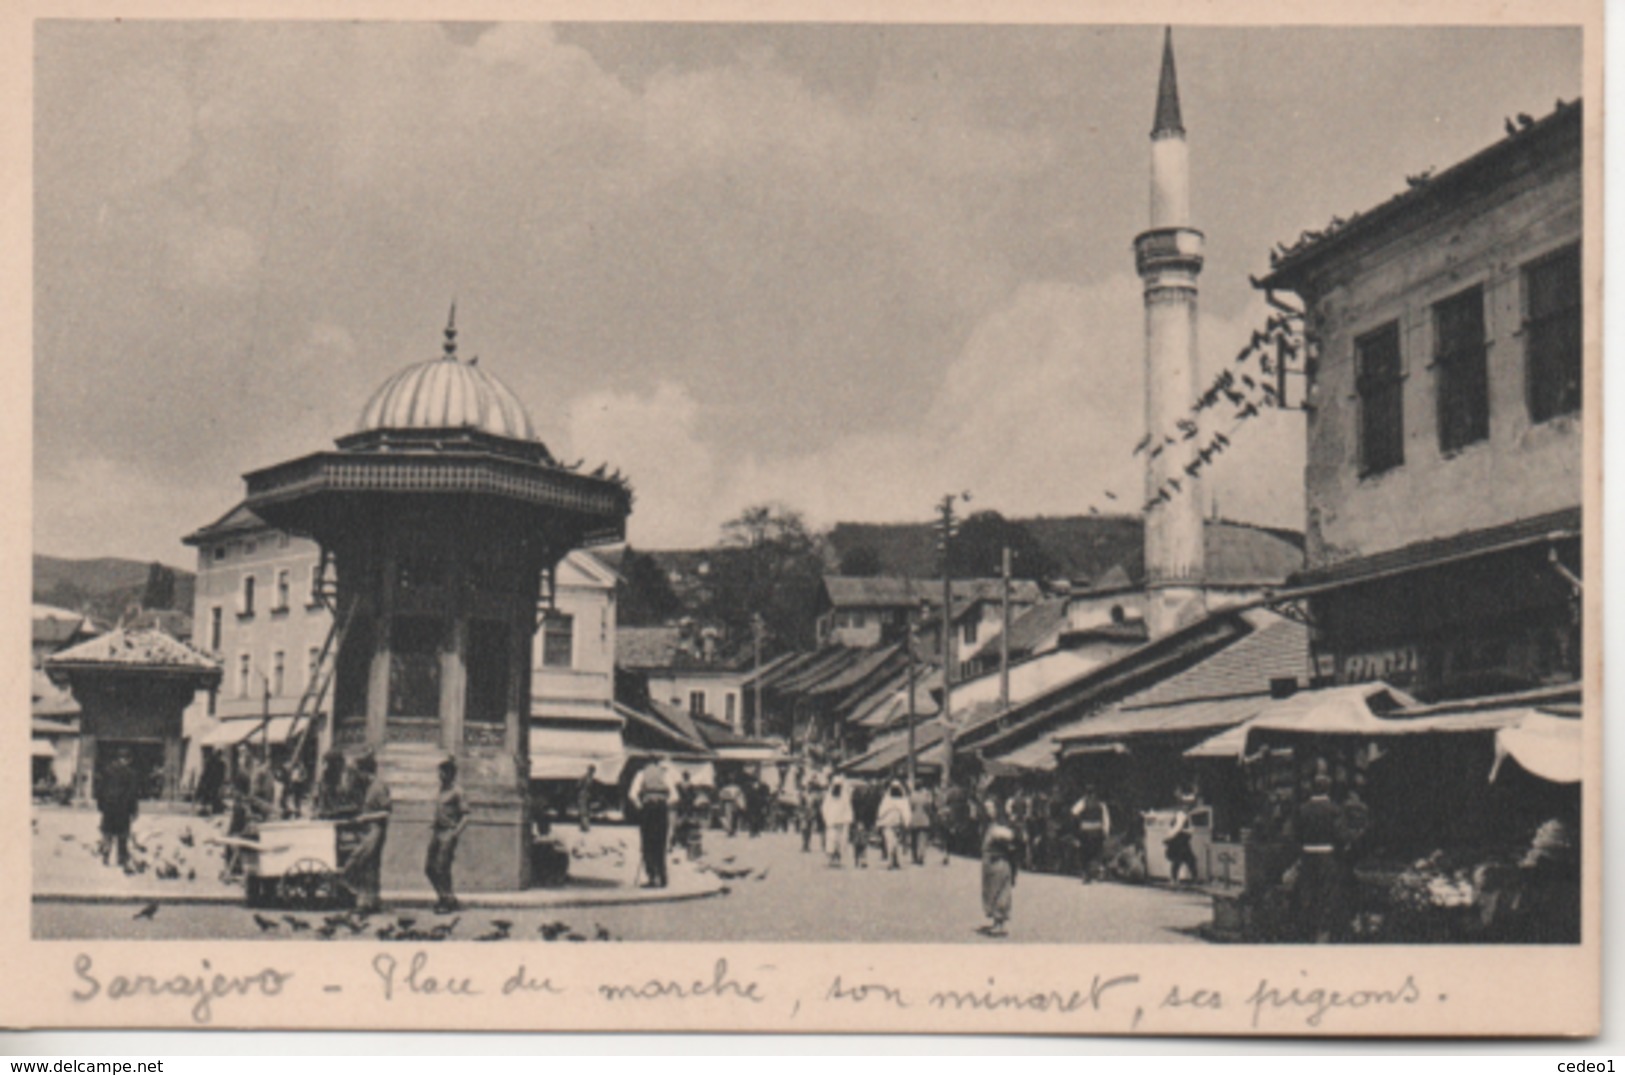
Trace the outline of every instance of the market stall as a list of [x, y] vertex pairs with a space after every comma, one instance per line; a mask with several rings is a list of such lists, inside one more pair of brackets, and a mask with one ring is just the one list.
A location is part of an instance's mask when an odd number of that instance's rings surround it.
[[[1308, 691], [1274, 704], [1248, 723], [1192, 747], [1189, 759], [1237, 766], [1250, 793], [1251, 819], [1233, 846], [1217, 844], [1214, 853], [1239, 864], [1214, 891], [1216, 931], [1247, 940], [1301, 940], [1308, 894], [1299, 888], [1306, 849], [1302, 830], [1305, 804], [1318, 793], [1337, 822], [1336, 856], [1348, 909], [1336, 939], [1375, 942], [1444, 942], [1568, 936], [1564, 897], [1546, 898], [1577, 872], [1578, 785], [1560, 778], [1579, 775], [1578, 720], [1535, 709], [1552, 691], [1424, 707], [1385, 684]], [[1535, 911], [1537, 888], [1545, 909]]]

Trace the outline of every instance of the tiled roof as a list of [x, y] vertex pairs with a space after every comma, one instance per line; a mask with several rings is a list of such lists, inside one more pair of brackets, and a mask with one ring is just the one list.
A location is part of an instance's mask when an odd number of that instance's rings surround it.
[[1439, 563], [1522, 544], [1537, 543], [1543, 540], [1579, 536], [1582, 525], [1581, 507], [1578, 506], [1494, 527], [1419, 542], [1396, 549], [1351, 559], [1305, 571], [1293, 580], [1295, 584], [1310, 586], [1355, 582], [1379, 576], [1428, 567]]
[[1248, 694], [1267, 694], [1272, 678], [1306, 679], [1310, 674], [1308, 630], [1304, 625], [1263, 610], [1251, 610], [1243, 614], [1256, 629], [1209, 658], [1124, 700], [1122, 708], [1140, 708]]
[[685, 738], [697, 744], [705, 745], [706, 739], [689, 713], [680, 706], [673, 705], [651, 699], [648, 706], [654, 714]]
[[98, 667], [139, 669], [219, 675], [220, 665], [216, 660], [156, 629], [134, 630], [118, 629], [47, 657], [45, 663], [49, 669], [93, 668]]
[[[941, 607], [942, 579], [911, 579], [893, 576], [866, 577], [830, 575], [823, 579], [826, 594], [835, 608], [905, 608], [925, 603], [935, 607]], [[952, 579], [951, 588], [955, 603], [1001, 599], [1003, 582], [999, 578]], [[1042, 594], [1037, 584], [1031, 580], [1012, 580], [1012, 601], [1027, 604], [1035, 603]]]
[[721, 652], [709, 662], [697, 654], [685, 643], [683, 627], [673, 626], [619, 627], [616, 632], [616, 661], [619, 666], [630, 669], [680, 669], [694, 671], [739, 671], [749, 659], [749, 654]]
[[37, 717], [69, 716], [80, 713], [80, 707], [70, 691], [51, 682], [50, 678], [41, 669], [33, 669], [31, 676], [31, 713]]
[[213, 522], [201, 527], [182, 539], [183, 543], [194, 546], [205, 540], [217, 538], [228, 534], [266, 530], [271, 528], [266, 522], [243, 503], [239, 503]]

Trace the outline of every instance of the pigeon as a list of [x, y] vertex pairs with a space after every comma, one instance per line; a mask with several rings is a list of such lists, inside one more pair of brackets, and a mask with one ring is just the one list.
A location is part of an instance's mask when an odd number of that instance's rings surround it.
[[1534, 125], [1535, 121], [1529, 114], [1521, 112], [1516, 116], [1519, 126], [1526, 129]]
[[268, 918], [255, 912], [253, 919], [262, 932], [271, 932], [280, 929], [280, 923], [274, 919]]
[[309, 923], [290, 914], [282, 917], [288, 923], [294, 932], [300, 932], [308, 930], [312, 928]]
[[192, 847], [195, 843], [195, 838], [189, 826], [179, 835], [179, 841], [183, 846]]
[[598, 941], [609, 941], [613, 939], [608, 929], [601, 924], [595, 923], [595, 928], [594, 939]]
[[490, 931], [474, 938], [475, 941], [482, 942], [494, 942], [506, 940], [510, 935], [503, 931]]
[[315, 930], [316, 935], [326, 940], [332, 940], [336, 933], [337, 927], [330, 924], [325, 924]]
[[133, 919], [139, 920], [143, 919], [152, 920], [156, 915], [160, 906], [158, 902], [150, 902], [145, 906], [133, 915]]
[[755, 880], [758, 882], [764, 881], [768, 877], [769, 869], [765, 868], [756, 876]]
[[496, 928], [506, 933], [510, 931], [513, 924], [511, 921], [503, 919], [492, 919], [492, 925]]
[[583, 935], [572, 931], [566, 935], [566, 940], [573, 942], [584, 942], [587, 938]]
[[396, 920], [396, 925], [399, 930], [408, 930], [415, 924], [416, 919], [412, 917], [398, 916]]
[[719, 894], [726, 896], [731, 894], [731, 886], [724, 885], [719, 888]]
[[1504, 125], [1505, 133], [1510, 136], [1518, 133], [1518, 130], [1510, 118], [1504, 118]]
[[1105, 490], [1104, 495], [1107, 499], [1115, 501], [1118, 499], [1117, 495], [1113, 492], [1109, 490]]

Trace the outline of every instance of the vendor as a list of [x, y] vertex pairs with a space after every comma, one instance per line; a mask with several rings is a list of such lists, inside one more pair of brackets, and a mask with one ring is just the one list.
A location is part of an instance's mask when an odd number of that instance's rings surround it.
[[390, 790], [378, 772], [376, 757], [369, 751], [356, 760], [355, 769], [361, 792], [361, 813], [353, 820], [364, 826], [360, 840], [343, 872], [344, 882], [356, 896], [357, 911], [363, 914], [378, 913], [381, 909], [381, 863], [392, 805]]
[[1328, 943], [1337, 939], [1347, 918], [1343, 864], [1340, 855], [1344, 812], [1330, 797], [1332, 779], [1323, 771], [1313, 777], [1311, 797], [1298, 810], [1297, 825], [1301, 853], [1298, 866], [1297, 895], [1301, 920], [1314, 943]]

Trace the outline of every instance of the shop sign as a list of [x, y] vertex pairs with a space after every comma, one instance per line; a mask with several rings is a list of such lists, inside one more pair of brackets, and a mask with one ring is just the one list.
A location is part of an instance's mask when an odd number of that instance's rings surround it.
[[1341, 660], [1341, 671], [1337, 678], [1340, 684], [1353, 684], [1384, 680], [1407, 680], [1416, 675], [1419, 663], [1416, 646], [1400, 646], [1366, 653], [1346, 655]]

